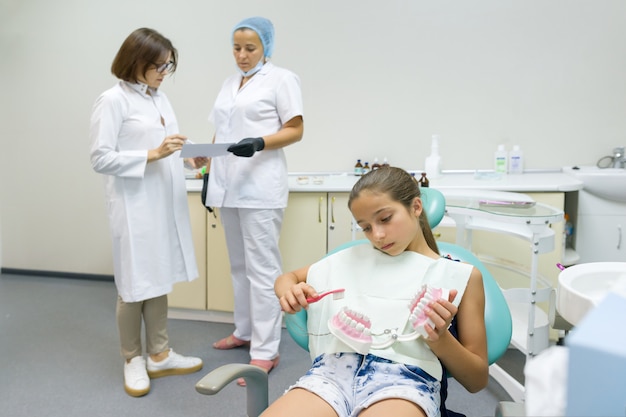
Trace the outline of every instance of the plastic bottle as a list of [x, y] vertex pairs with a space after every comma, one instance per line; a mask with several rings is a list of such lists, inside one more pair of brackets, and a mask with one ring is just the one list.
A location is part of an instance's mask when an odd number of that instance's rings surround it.
[[441, 174], [441, 158], [439, 154], [439, 135], [433, 133], [431, 144], [431, 154], [426, 158], [425, 163], [425, 171], [428, 172], [431, 178], [438, 178]]
[[497, 149], [494, 153], [494, 170], [496, 173], [507, 174], [507, 160], [508, 156], [504, 144], [500, 144]]
[[365, 162], [365, 163], [362, 169], [362, 174], [364, 175], [370, 172], [370, 169], [369, 162]]
[[379, 169], [381, 166], [378, 161], [378, 159], [376, 156], [375, 158], [371, 168], [373, 170]]
[[384, 157], [382, 165], [381, 165], [382, 167], [389, 166], [389, 164], [387, 158], [388, 157]]
[[523, 174], [523, 153], [521, 150], [519, 145], [514, 145], [512, 150], [509, 153], [509, 173], [514, 174]]
[[363, 173], [363, 166], [360, 159], [358, 159], [356, 164], [354, 168], [354, 175], [359, 176], [361, 176]]
[[573, 246], [573, 236], [574, 230], [573, 225], [568, 214], [566, 212], [564, 215], [565, 224], [564, 225], [564, 229], [565, 247], [570, 248]]

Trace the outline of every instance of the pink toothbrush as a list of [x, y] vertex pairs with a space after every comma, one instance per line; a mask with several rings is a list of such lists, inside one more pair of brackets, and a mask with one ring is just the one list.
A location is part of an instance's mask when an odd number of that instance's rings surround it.
[[314, 297], [307, 298], [307, 301], [309, 304], [314, 303], [320, 300], [326, 296], [328, 295], [333, 294], [333, 299], [335, 300], [340, 299], [344, 297], [345, 289], [341, 288], [338, 289], [332, 290], [331, 290], [320, 293], [318, 296]]

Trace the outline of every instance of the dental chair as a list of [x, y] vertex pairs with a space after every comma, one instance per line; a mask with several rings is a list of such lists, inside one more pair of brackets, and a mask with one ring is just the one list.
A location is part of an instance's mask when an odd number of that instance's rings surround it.
[[[512, 321], [508, 306], [500, 288], [491, 274], [477, 257], [467, 250], [457, 245], [438, 241], [438, 246], [442, 256], [472, 264], [482, 273], [485, 296], [485, 322], [488, 352], [488, 360], [490, 365], [502, 356], [509, 346], [512, 334]], [[246, 380], [247, 412], [248, 417], [257, 417], [268, 407], [268, 374], [261, 368], [247, 364], [237, 364], [224, 365], [212, 371], [200, 380], [196, 385], [196, 389], [199, 393], [207, 395], [215, 395], [228, 384], [241, 376]], [[431, 228], [435, 228], [445, 215], [445, 198], [440, 191], [430, 188], [422, 188], [422, 200]], [[308, 334], [301, 330], [307, 328], [307, 311], [303, 309], [295, 314], [285, 314], [285, 322], [288, 333], [302, 349], [308, 350]], [[348, 242], [334, 249], [328, 255], [355, 245], [370, 243], [367, 239], [362, 239]], [[442, 405], [447, 397], [447, 380], [443, 377], [442, 386]], [[457, 413], [447, 410], [448, 416], [459, 416]]]

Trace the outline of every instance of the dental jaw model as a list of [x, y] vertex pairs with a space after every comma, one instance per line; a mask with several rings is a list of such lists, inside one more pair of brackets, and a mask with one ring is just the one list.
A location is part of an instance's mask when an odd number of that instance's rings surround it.
[[371, 322], [368, 317], [361, 313], [351, 310], [344, 306], [339, 312], [329, 319], [328, 325], [329, 329], [332, 334], [357, 352], [364, 355], [368, 353], [373, 343], [371, 332]]
[[409, 309], [411, 312], [409, 319], [409, 323], [413, 329], [423, 337], [427, 339], [428, 335], [424, 326], [427, 324], [432, 328], [436, 328], [431, 319], [427, 316], [425, 310], [429, 304], [441, 298], [448, 299], [449, 291], [445, 289], [435, 288], [425, 285], [420, 290], [409, 305]]
[[381, 334], [373, 335], [371, 329], [371, 321], [365, 314], [343, 307], [339, 312], [329, 319], [328, 326], [331, 333], [340, 340], [358, 353], [365, 355], [372, 349], [385, 349], [397, 342], [405, 342], [414, 340], [421, 336], [425, 338], [428, 336], [424, 326], [428, 324], [434, 329], [434, 324], [426, 314], [425, 310], [429, 304], [441, 298], [448, 298], [449, 290], [431, 287], [424, 284], [408, 305], [409, 315], [407, 326], [408, 332], [400, 334], [397, 329], [385, 329]]

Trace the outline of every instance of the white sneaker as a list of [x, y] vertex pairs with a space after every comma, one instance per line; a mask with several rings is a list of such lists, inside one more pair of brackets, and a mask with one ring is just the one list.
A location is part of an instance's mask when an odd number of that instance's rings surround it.
[[176, 353], [170, 348], [168, 355], [168, 357], [161, 361], [157, 362], [153, 361], [149, 356], [147, 360], [147, 371], [150, 378], [156, 378], [166, 376], [187, 374], [195, 372], [199, 370], [203, 367], [203, 363], [200, 358], [183, 356]]
[[150, 389], [150, 381], [146, 369], [146, 360], [141, 356], [133, 357], [130, 362], [126, 362], [124, 366], [124, 387], [126, 392], [130, 395], [136, 397], [142, 396], [148, 393]]

